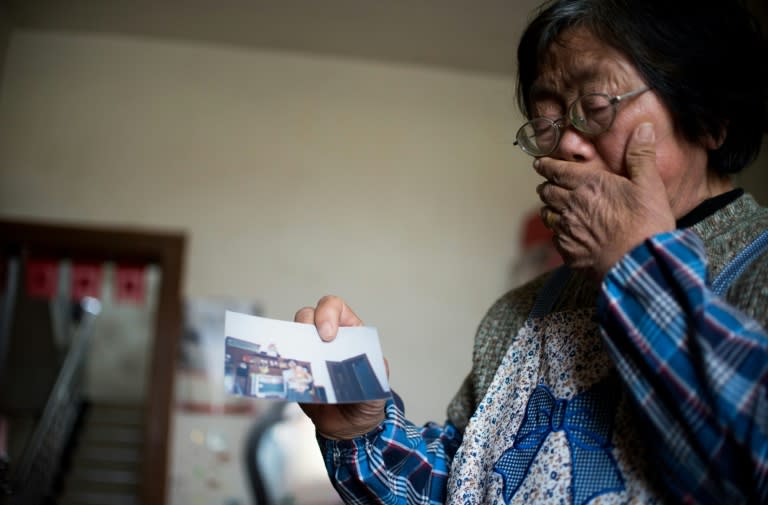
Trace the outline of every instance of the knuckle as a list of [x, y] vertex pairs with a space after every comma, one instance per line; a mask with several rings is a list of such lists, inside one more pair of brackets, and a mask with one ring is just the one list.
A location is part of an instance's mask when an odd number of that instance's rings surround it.
[[559, 186], [563, 186], [563, 184], [567, 182], [568, 176], [567, 170], [567, 166], [560, 164], [558, 164], [553, 166], [547, 177], [548, 181], [554, 185]]
[[656, 151], [654, 145], [644, 145], [640, 146], [637, 146], [632, 150], [627, 153], [635, 159], [644, 159], [642, 158], [650, 159], [654, 159], [656, 155]]
[[582, 187], [585, 194], [588, 199], [592, 199], [597, 197], [601, 192], [601, 181], [594, 178], [589, 178]]

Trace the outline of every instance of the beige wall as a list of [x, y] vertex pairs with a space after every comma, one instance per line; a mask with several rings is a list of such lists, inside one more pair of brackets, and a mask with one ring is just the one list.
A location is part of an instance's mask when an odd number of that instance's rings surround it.
[[190, 296], [225, 295], [262, 303], [268, 317], [291, 319], [295, 310], [329, 292], [344, 295], [368, 324], [378, 327], [391, 366], [393, 386], [401, 393], [413, 421], [443, 420], [445, 405], [469, 368], [472, 337], [479, 319], [495, 298], [510, 286], [520, 214], [536, 204], [536, 179], [528, 160], [511, 145], [515, 127], [520, 120], [513, 106], [513, 83], [506, 79], [430, 69], [143, 39], [16, 31], [11, 41], [0, 103], [0, 215], [101, 223], [153, 226], [186, 230], [190, 237], [185, 291]]
[[12, 28], [12, 24], [9, 13], [4, 1], [0, 0], [0, 88], [2, 83], [3, 70], [5, 65], [5, 61], [8, 44]]

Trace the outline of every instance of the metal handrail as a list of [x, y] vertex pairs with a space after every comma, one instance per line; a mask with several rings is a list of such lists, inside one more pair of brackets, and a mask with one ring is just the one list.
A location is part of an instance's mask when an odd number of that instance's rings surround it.
[[[46, 492], [44, 483], [30, 482], [30, 478], [34, 465], [39, 462], [38, 457], [49, 432], [62, 415], [62, 409], [71, 403], [73, 394], [78, 394], [73, 389], [73, 385], [77, 378], [77, 374], [82, 368], [85, 359], [89, 341], [93, 332], [95, 319], [101, 310], [101, 303], [96, 298], [84, 298], [80, 303], [82, 315], [72, 342], [72, 346], [64, 359], [62, 366], [47, 401], [40, 419], [15, 471], [11, 474], [12, 486], [18, 486], [21, 494], [28, 492]], [[37, 489], [29, 489], [32, 485]], [[63, 444], [63, 439], [58, 441]], [[21, 499], [21, 496], [15, 497]]]

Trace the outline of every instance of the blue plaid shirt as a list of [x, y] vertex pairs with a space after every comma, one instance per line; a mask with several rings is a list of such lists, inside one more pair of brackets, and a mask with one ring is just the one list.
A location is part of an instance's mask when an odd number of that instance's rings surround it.
[[[661, 473], [676, 503], [768, 503], [768, 337], [760, 326], [711, 293], [706, 284], [706, 260], [702, 244], [694, 232], [681, 230], [653, 237], [626, 255], [606, 276], [597, 304], [601, 331], [621, 375], [647, 419], [663, 469]], [[437, 504], [445, 502], [449, 468], [462, 436], [449, 422], [444, 427], [431, 423], [419, 428], [405, 419], [401, 402], [391, 399], [387, 404], [385, 421], [373, 432], [349, 441], [332, 441], [318, 437], [331, 480], [345, 502], [356, 504]]]
[[352, 440], [338, 441], [326, 440], [318, 434], [318, 439], [325, 456], [325, 464], [333, 484], [345, 502], [351, 504], [441, 504], [445, 502], [448, 476], [451, 461], [461, 442], [461, 433], [449, 423], [442, 427], [432, 422], [419, 428], [404, 418], [402, 400], [393, 392], [393, 398], [387, 401], [385, 421], [369, 434]]
[[648, 422], [648, 426], [661, 467], [660, 475], [677, 503], [768, 503], [768, 336], [761, 326], [713, 294], [706, 284], [707, 266], [703, 244], [692, 230], [678, 230], [650, 238], [615, 265], [604, 281], [598, 303], [601, 331], [610, 353], [631, 394]]

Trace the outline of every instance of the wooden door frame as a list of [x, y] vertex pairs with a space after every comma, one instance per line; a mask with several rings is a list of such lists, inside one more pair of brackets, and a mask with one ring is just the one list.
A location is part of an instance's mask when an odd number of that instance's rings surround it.
[[131, 228], [10, 220], [0, 219], [0, 252], [21, 250], [63, 258], [71, 258], [81, 260], [137, 262], [159, 265], [161, 273], [160, 289], [152, 344], [152, 356], [147, 379], [146, 404], [140, 475], [140, 498], [143, 505], [160, 505], [166, 502], [167, 484], [169, 474], [168, 457], [176, 364], [182, 327], [181, 294], [183, 264], [186, 241], [184, 233]]

